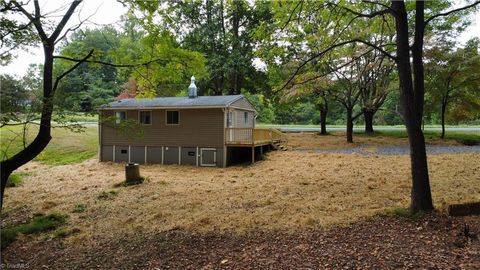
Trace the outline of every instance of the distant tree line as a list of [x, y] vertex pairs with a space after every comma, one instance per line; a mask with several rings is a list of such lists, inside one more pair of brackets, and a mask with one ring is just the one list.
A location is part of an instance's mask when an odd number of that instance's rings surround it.
[[[123, 16], [123, 26], [119, 29], [110, 26], [76, 31], [60, 43], [59, 56], [76, 59], [94, 49], [90, 62], [77, 68], [60, 82], [55, 99], [60, 110], [95, 112], [98, 107], [113, 100], [122, 93], [131, 92], [126, 97], [136, 96], [140, 97], [184, 95], [192, 73], [198, 78], [199, 90], [202, 95], [245, 94], [259, 110], [258, 121], [262, 123], [327, 125], [364, 124], [367, 132], [373, 132], [373, 123], [380, 125], [398, 125], [403, 123], [399, 95], [394, 90], [398, 87], [393, 63], [373, 50], [360, 56], [359, 51], [365, 52], [365, 46], [355, 46], [336, 51], [328, 56], [328, 63], [315, 61], [287, 87], [281, 91], [277, 91], [306, 55], [295, 43], [322, 30], [312, 18], [303, 22], [308, 30], [301, 34], [294, 28], [285, 27], [282, 31], [290, 34], [287, 47], [275, 44], [279, 41], [267, 36], [276, 29], [275, 24], [285, 23], [277, 16], [288, 11], [288, 6], [281, 7], [271, 3], [259, 1], [252, 5], [245, 1], [206, 1], [201, 3], [179, 2], [174, 1], [168, 5], [159, 5], [155, 2], [139, 3], [135, 1], [126, 1], [131, 10], [139, 9], [145, 11], [143, 17], [135, 17], [130, 13]], [[480, 100], [475, 93], [478, 89], [479, 39], [469, 40], [464, 48], [450, 40], [434, 45], [425, 52], [428, 60], [426, 82], [427, 86], [425, 110], [423, 124], [441, 124], [478, 123]], [[31, 75], [43, 71], [41, 65], [32, 67], [22, 79], [2, 74], [2, 115], [6, 121], [8, 112], [21, 111], [24, 106], [17, 106], [8, 101], [14, 96], [17, 103], [30, 104], [41, 87], [40, 77]], [[67, 69], [72, 62], [60, 59], [55, 64], [55, 70], [59, 73]], [[254, 66], [253, 61], [262, 58], [267, 68]], [[303, 42], [304, 48], [318, 46], [317, 41], [313, 39], [310, 44]], [[161, 17], [162, 24], [152, 23], [154, 17]], [[309, 7], [305, 4], [303, 12], [309, 14]], [[131, 65], [151, 61], [146, 65]]]

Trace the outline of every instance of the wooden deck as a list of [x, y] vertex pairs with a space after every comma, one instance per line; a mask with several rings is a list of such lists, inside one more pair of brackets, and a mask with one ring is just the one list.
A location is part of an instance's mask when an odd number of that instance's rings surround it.
[[286, 140], [285, 135], [277, 129], [273, 128], [225, 128], [225, 144], [228, 146], [247, 147], [251, 147], [274, 144], [279, 143]]

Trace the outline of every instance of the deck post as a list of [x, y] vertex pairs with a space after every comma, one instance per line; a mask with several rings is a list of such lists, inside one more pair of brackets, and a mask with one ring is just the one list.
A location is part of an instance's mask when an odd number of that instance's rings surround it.
[[181, 165], [181, 146], [179, 146], [178, 151], [178, 165]]
[[199, 166], [199, 148], [197, 145], [196, 150], [196, 166]]
[[255, 161], [255, 146], [252, 146], [252, 158], [251, 163], [253, 164]]
[[260, 155], [263, 155], [263, 145], [261, 145], [260, 148]]

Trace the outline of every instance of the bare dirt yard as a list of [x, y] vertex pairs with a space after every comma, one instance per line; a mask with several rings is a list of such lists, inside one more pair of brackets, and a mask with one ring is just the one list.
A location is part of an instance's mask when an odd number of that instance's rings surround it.
[[[226, 168], [202, 168], [183, 166], [141, 165], [141, 174], [149, 179], [143, 184], [125, 187], [120, 184], [124, 179], [123, 164], [100, 163], [95, 158], [73, 165], [49, 166], [34, 162], [22, 167], [20, 171], [29, 173], [21, 186], [7, 190], [2, 226], [6, 227], [26, 221], [36, 213], [68, 213], [67, 233], [60, 238], [53, 233], [21, 237], [2, 252], [2, 263], [9, 264], [22, 263], [32, 268], [71, 269], [100, 268], [174, 268], [209, 269], [226, 268], [230, 269], [259, 268], [275, 269], [288, 268], [414, 268], [422, 267], [478, 269], [480, 265], [480, 243], [478, 237], [480, 217], [454, 218], [445, 216], [442, 211], [448, 203], [480, 201], [480, 156], [479, 152], [429, 155], [429, 166], [434, 204], [439, 211], [416, 219], [398, 217], [393, 214], [400, 208], [408, 207], [410, 187], [410, 163], [408, 155], [392, 155], [388, 156], [298, 151], [304, 149], [353, 147], [343, 142], [343, 136], [320, 136], [312, 134], [290, 134], [289, 139], [289, 151], [270, 152], [265, 160], [252, 165], [243, 165]], [[371, 147], [406, 144], [405, 139], [385, 138], [357, 138], [355, 146]], [[465, 224], [469, 225], [466, 233]]]

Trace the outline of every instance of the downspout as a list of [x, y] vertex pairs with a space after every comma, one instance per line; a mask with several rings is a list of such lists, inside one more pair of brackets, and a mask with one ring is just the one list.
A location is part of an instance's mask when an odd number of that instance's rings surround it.
[[227, 157], [226, 158], [227, 153], [226, 138], [226, 127], [228, 123], [227, 122], [227, 110], [229, 106], [225, 107], [227, 108], [222, 108], [222, 111], [224, 115], [223, 128], [223, 165], [224, 169], [226, 167], [226, 163]]

